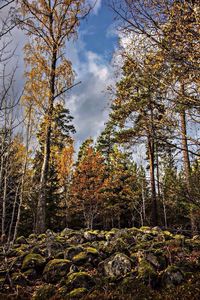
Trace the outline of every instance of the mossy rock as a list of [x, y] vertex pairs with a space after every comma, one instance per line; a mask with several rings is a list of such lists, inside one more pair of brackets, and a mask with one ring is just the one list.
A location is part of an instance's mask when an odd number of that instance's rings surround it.
[[16, 239], [16, 244], [27, 244], [27, 241], [25, 237], [23, 236], [21, 236]]
[[65, 253], [62, 251], [61, 251], [57, 253], [56, 252], [55, 257], [57, 259], [65, 259]]
[[79, 288], [84, 288], [88, 290], [90, 290], [95, 284], [94, 280], [93, 279], [88, 273], [84, 272], [76, 272], [69, 275], [66, 282], [66, 286], [67, 286], [69, 290], [73, 290]]
[[106, 276], [111, 278], [118, 277], [122, 277], [128, 274], [131, 270], [131, 261], [129, 258], [129, 257], [122, 253], [118, 253], [107, 259], [103, 262], [104, 272]]
[[184, 275], [182, 271], [176, 266], [171, 265], [165, 270], [161, 273], [161, 282], [163, 287], [168, 287], [175, 286], [181, 284], [184, 280]]
[[163, 231], [163, 232], [165, 239], [165, 240], [169, 240], [173, 239], [173, 234], [170, 232], [166, 230], [167, 231]]
[[38, 236], [38, 240], [41, 240], [39, 241], [46, 239], [47, 238], [46, 234], [41, 234]]
[[143, 282], [147, 284], [151, 284], [152, 287], [155, 287], [157, 282], [158, 275], [153, 266], [147, 261], [143, 258], [142, 258], [139, 263], [138, 268], [138, 278], [143, 281]]
[[22, 247], [18, 247], [18, 248], [10, 250], [8, 254], [8, 257], [23, 257], [27, 255], [27, 253], [20, 248]]
[[48, 284], [48, 285], [41, 286], [34, 294], [32, 300], [49, 300], [55, 295], [57, 291], [55, 287], [52, 285]]
[[43, 251], [41, 250], [42, 249], [37, 246], [34, 246], [31, 251], [31, 253], [39, 254], [42, 255], [43, 253]]
[[82, 251], [83, 252], [81, 252], [78, 254], [74, 256], [72, 260], [74, 264], [78, 265], [82, 265], [86, 263], [88, 259], [87, 253]]
[[84, 237], [86, 240], [91, 242], [92, 241], [96, 241], [98, 238], [99, 231], [85, 231], [84, 233]]
[[96, 248], [91, 247], [87, 247], [86, 249], [86, 253], [93, 256], [97, 257], [99, 254], [99, 253]]
[[44, 257], [43, 257], [39, 254], [29, 253], [31, 254], [26, 255], [23, 261], [22, 266], [22, 270], [35, 269], [38, 271], [40, 271], [44, 266], [46, 261]]
[[145, 242], [150, 241], [154, 239], [154, 236], [152, 234], [148, 233], [144, 234], [143, 234], [140, 239], [141, 242]]
[[54, 259], [50, 261], [49, 261], [47, 265], [45, 267], [43, 272], [43, 276], [46, 282], [51, 283], [56, 283], [62, 279], [63, 277], [67, 275], [69, 271], [71, 266], [71, 262], [69, 260], [65, 259]]
[[89, 291], [85, 288], [77, 288], [71, 291], [71, 292], [67, 294], [67, 298], [70, 299], [80, 299], [84, 297], [88, 292]]
[[66, 254], [66, 257], [70, 260], [72, 260], [74, 256], [75, 256], [83, 251], [83, 247], [79, 246], [75, 246], [68, 248], [65, 254]]
[[146, 254], [146, 260], [150, 263], [151, 263], [152, 266], [157, 269], [160, 269], [161, 267], [160, 263], [156, 255], [150, 252]]
[[117, 238], [116, 240], [112, 240], [108, 242], [107, 243], [104, 248], [104, 252], [111, 254], [113, 254], [117, 252], [123, 252], [127, 254], [129, 254], [128, 251], [128, 244], [124, 242], [122, 238]]
[[34, 269], [29, 269], [23, 273], [28, 280], [33, 281], [36, 279], [37, 279], [38, 276], [36, 270]]
[[37, 235], [33, 233], [31, 234], [30, 234], [28, 238], [31, 240], [33, 240], [37, 238]]

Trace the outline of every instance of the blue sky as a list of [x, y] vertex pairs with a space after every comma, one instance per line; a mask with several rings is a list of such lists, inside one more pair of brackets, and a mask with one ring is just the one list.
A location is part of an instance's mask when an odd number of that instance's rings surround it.
[[66, 53], [72, 62], [72, 63], [77, 75], [76, 81], [81, 81], [81, 83], [78, 87], [74, 88], [66, 98], [66, 104], [74, 117], [74, 122], [77, 132], [75, 136], [76, 148], [88, 137], [96, 138], [102, 130], [107, 119], [108, 113], [108, 108], [109, 96], [106, 92], [108, 86], [114, 84], [115, 78], [112, 65], [112, 59], [113, 53], [117, 46], [118, 37], [115, 33], [113, 21], [114, 17], [111, 10], [101, 1], [98, 1], [96, 8], [91, 13], [81, 24], [79, 30], [79, 38], [74, 42], [67, 43]]
[[81, 23], [80, 31], [85, 32], [84, 39], [87, 49], [96, 53], [104, 56], [109, 59], [111, 58], [113, 51], [116, 45], [116, 35], [114, 35], [113, 13], [112, 12], [102, 0], [102, 2], [97, 11], [92, 12], [85, 21]]

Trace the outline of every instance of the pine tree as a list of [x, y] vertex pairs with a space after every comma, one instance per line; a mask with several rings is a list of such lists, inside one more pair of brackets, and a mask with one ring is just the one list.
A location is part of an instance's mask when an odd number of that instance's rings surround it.
[[[71, 133], [72, 135], [75, 131], [73, 125], [71, 125], [72, 118], [69, 113], [69, 110], [65, 108], [61, 103], [60, 103], [55, 106], [52, 122], [51, 147], [51, 152], [49, 164], [49, 173], [47, 181], [46, 190], [46, 201], [47, 205], [46, 220], [48, 228], [58, 228], [62, 222], [63, 215], [59, 215], [63, 200], [63, 187], [60, 178], [59, 166], [60, 162], [59, 158], [63, 155], [63, 151], [72, 143]], [[43, 152], [45, 140], [44, 131], [45, 124], [45, 120], [40, 124], [40, 129], [37, 135], [39, 140], [40, 148], [37, 152], [34, 159], [35, 179], [34, 181], [38, 183], [39, 187], [40, 174], [42, 165], [43, 157]], [[38, 187], [38, 194], [40, 191]]]

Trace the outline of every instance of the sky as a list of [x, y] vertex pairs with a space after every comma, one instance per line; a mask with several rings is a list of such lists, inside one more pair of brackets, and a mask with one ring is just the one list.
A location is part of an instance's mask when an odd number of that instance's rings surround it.
[[81, 24], [79, 30], [79, 37], [75, 42], [71, 42], [67, 45], [66, 52], [67, 57], [71, 60], [75, 71], [77, 75], [75, 83], [81, 81], [81, 84], [73, 89], [66, 97], [66, 104], [69, 108], [74, 119], [74, 124], [77, 132], [75, 136], [76, 147], [79, 147], [84, 140], [89, 137], [95, 138], [99, 135], [103, 128], [108, 116], [109, 95], [107, 92], [107, 86], [114, 84], [115, 78], [113, 71], [112, 62], [113, 53], [117, 47], [118, 39], [114, 29], [114, 17], [111, 10], [106, 5], [104, 0], [99, 0], [90, 15]]

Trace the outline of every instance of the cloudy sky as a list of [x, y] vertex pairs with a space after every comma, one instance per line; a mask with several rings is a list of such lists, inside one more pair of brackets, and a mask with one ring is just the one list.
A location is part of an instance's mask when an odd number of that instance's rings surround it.
[[80, 27], [78, 40], [67, 45], [66, 55], [70, 58], [77, 75], [76, 82], [81, 81], [81, 84], [73, 89], [66, 97], [66, 103], [70, 109], [71, 113], [74, 117], [74, 121], [77, 133], [75, 137], [76, 141], [76, 146], [79, 146], [86, 138], [91, 137], [95, 138], [101, 131], [107, 118], [108, 110], [109, 95], [106, 92], [108, 86], [114, 83], [115, 80], [111, 61], [113, 53], [117, 46], [117, 35], [114, 34], [114, 26], [113, 21], [114, 17], [111, 10], [100, 0], [97, 3], [93, 11], [87, 19], [88, 20], [83, 21]]

